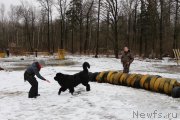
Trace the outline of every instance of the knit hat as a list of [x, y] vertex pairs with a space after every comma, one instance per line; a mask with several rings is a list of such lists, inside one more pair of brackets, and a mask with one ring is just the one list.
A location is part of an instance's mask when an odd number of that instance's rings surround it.
[[40, 71], [42, 67], [42, 65], [38, 63], [37, 66], [38, 70]]
[[45, 61], [41, 60], [37, 62], [42, 66], [45, 66]]

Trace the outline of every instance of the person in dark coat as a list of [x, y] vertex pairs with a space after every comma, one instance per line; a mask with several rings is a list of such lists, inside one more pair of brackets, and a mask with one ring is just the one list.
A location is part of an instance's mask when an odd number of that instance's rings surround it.
[[30, 98], [36, 98], [36, 97], [41, 95], [39, 94], [38, 93], [38, 82], [35, 77], [35, 75], [40, 79], [50, 83], [51, 82], [47, 80], [43, 77], [42, 77], [40, 73], [39, 73], [41, 69], [43, 64], [44, 64], [44, 61], [39, 61], [41, 62], [35, 62], [30, 66], [27, 68], [24, 74], [24, 80], [29, 82], [31, 85], [31, 86], [28, 96]]
[[124, 67], [123, 72], [124, 73], [129, 73], [129, 69], [130, 65], [134, 60], [134, 56], [133, 56], [128, 48], [129, 47], [124, 47], [124, 49], [123, 53], [121, 57], [121, 62], [123, 65], [123, 69]]
[[9, 49], [8, 47], [6, 50], [7, 57], [9, 57], [10, 54]]
[[35, 57], [39, 56], [37, 55], [38, 51], [39, 50], [35, 49]]

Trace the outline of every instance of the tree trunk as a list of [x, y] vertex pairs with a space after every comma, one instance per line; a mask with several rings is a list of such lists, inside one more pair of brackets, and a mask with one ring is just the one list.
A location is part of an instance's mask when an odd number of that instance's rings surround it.
[[74, 54], [74, 28], [72, 28], [72, 33], [71, 38], [72, 36], [71, 40], [72, 38], [71, 49], [71, 53]]
[[82, 34], [83, 36], [83, 29], [82, 31], [83, 27], [83, 15], [82, 11], [83, 13], [82, 8], [82, 0], [81, 0], [80, 7], [80, 47], [79, 50], [81, 55], [82, 51], [82, 42], [83, 44], [82, 38], [83, 40], [82, 36], [83, 38]]
[[173, 45], [173, 49], [177, 49], [178, 48], [178, 44], [177, 46], [178, 42], [177, 44], [178, 34], [178, 30], [177, 26], [178, 22], [178, 16], [179, 4], [179, 0], [176, 0], [176, 6], [175, 13], [174, 26], [174, 38]]
[[48, 48], [48, 52], [52, 52], [51, 51], [50, 45], [51, 47], [50, 42], [50, 11], [49, 4], [48, 0], [47, 0], [48, 10], [48, 31], [47, 36]]
[[84, 44], [84, 52], [86, 55], [88, 41], [89, 37], [89, 15], [87, 15], [87, 16], [86, 20], [87, 18], [86, 23], [86, 36]]
[[108, 57], [108, 48], [109, 34], [109, 30], [110, 20], [109, 11], [107, 11], [107, 27], [106, 40], [106, 53]]
[[52, 51], [54, 54], [55, 50], [55, 46], [54, 43], [55, 45], [54, 40], [54, 30], [52, 16], [52, 11], [50, 11], [51, 23], [51, 33], [52, 45]]
[[100, 25], [100, 10], [101, 4], [101, 0], [99, 0], [98, 5], [98, 19], [97, 32], [96, 45], [96, 49], [95, 58], [98, 58], [99, 46], [99, 37], [100, 29], [99, 31]]
[[164, 8], [164, 0], [160, 0], [161, 9], [160, 22], [160, 28], [159, 29], [160, 33], [159, 37], [160, 41], [159, 47], [160, 53], [160, 59], [162, 59], [163, 50], [162, 45], [163, 47], [163, 22]]
[[114, 17], [115, 25], [115, 57], [118, 58], [118, 51], [119, 53], [118, 44], [118, 5], [117, 0], [115, 0], [116, 3], [115, 4], [116, 8], [115, 6], [115, 17], [114, 15], [115, 19]]
[[136, 42], [137, 32], [136, 28], [137, 30], [136, 26], [137, 22], [137, 12], [138, 2], [136, 0], [134, 11], [134, 16], [133, 29], [133, 39], [132, 50], [133, 48], [136, 49]]
[[140, 20], [141, 24], [140, 33], [140, 37], [139, 50], [139, 55], [142, 56], [143, 52], [142, 53], [143, 49], [143, 43], [144, 29], [144, 22], [143, 18], [145, 10], [145, 4], [143, 0], [141, 0], [141, 9]]

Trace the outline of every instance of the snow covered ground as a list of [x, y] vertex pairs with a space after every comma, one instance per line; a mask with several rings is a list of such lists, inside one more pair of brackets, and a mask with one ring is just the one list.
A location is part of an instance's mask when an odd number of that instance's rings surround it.
[[[90, 62], [91, 66], [90, 71], [93, 72], [107, 70], [122, 70], [122, 66], [119, 60], [112, 58], [96, 58], [81, 56], [68, 56], [66, 61], [60, 61], [54, 60], [54, 57], [41, 57], [37, 59], [44, 59], [48, 65], [41, 70], [41, 74], [46, 78], [52, 82], [50, 84], [39, 80], [39, 93], [42, 95], [36, 99], [29, 99], [27, 98], [30, 85], [26, 82], [24, 84], [23, 77], [24, 69], [36, 59], [33, 57], [24, 57], [23, 56], [24, 60], [19, 60], [23, 57], [15, 57], [0, 59], [0, 66], [8, 70], [6, 71], [0, 71], [0, 120], [94, 120], [137, 120], [135, 119], [142, 120], [154, 119], [161, 120], [180, 120], [180, 99], [174, 99], [166, 95], [128, 87], [118, 86], [107, 84], [94, 83], [90, 83], [91, 87], [91, 92], [86, 92], [84, 86], [80, 85], [75, 88], [75, 95], [72, 95], [67, 92], [63, 93], [59, 96], [57, 94], [59, 86], [53, 79], [57, 72], [61, 72], [69, 74], [73, 74], [82, 70], [81, 66], [84, 61]], [[131, 73], [152, 74], [159, 75], [170, 78], [174, 78], [180, 81], [180, 68], [175, 65], [177, 64], [173, 61], [169, 61], [165, 60], [164, 61], [146, 60], [141, 61], [136, 59], [131, 66]]]

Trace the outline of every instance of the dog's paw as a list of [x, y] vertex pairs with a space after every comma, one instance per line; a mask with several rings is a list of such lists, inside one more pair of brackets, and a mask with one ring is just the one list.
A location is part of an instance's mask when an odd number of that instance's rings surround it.
[[86, 91], [90, 91], [90, 89], [86, 89]]
[[58, 95], [62, 94], [60, 93], [62, 92], [58, 92]]
[[86, 91], [90, 91], [90, 87], [88, 87], [87, 86]]

